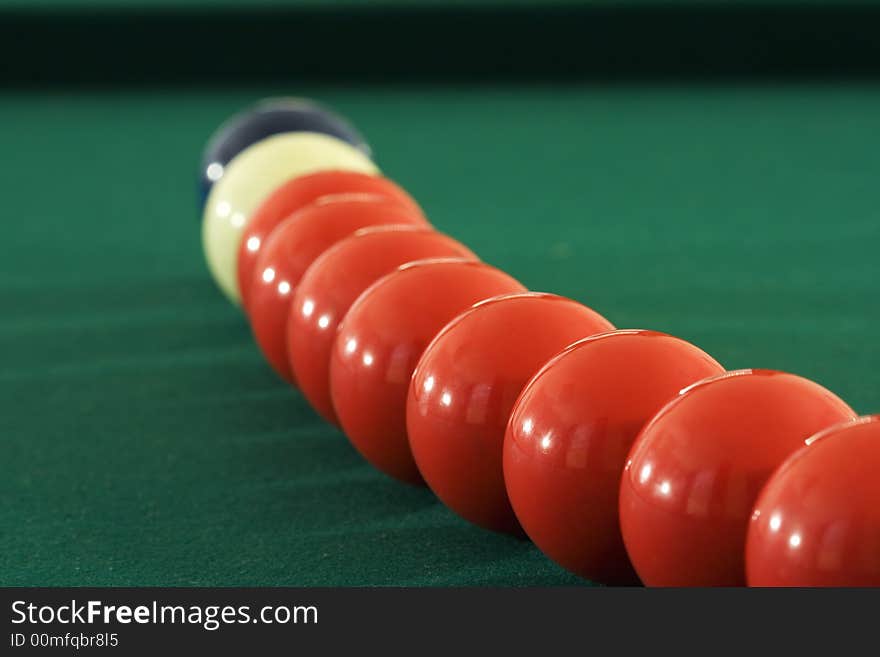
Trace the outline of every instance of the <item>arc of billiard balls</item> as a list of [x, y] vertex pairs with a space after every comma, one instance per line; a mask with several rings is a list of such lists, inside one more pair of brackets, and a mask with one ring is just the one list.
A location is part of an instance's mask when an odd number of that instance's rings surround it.
[[[273, 190], [286, 181], [314, 172], [335, 169], [378, 175], [380, 171], [371, 160], [369, 147], [349, 122], [312, 102], [302, 99], [283, 99], [259, 104], [249, 111], [235, 116], [218, 130], [206, 149], [202, 164], [202, 190], [206, 197], [203, 218], [203, 241], [209, 269], [223, 292], [236, 303], [240, 297], [236, 275], [236, 260], [242, 233], [257, 205]], [[880, 513], [868, 519], [880, 526]], [[794, 586], [812, 583], [794, 581]], [[633, 449], [634, 454], [638, 447], [639, 436]], [[776, 560], [787, 558], [776, 553]], [[859, 584], [848, 579], [847, 585]], [[867, 482], [856, 482], [864, 487]], [[736, 551], [740, 546], [729, 546]], [[876, 489], [870, 494], [880, 494]]]

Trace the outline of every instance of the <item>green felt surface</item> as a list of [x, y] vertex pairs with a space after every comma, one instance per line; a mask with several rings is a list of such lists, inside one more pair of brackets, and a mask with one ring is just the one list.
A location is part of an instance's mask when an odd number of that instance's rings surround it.
[[654, 327], [692, 340], [731, 368], [754, 366], [785, 369], [816, 378], [863, 412], [880, 410], [878, 203], [880, 87], [431, 87], [402, 89], [263, 89], [221, 93], [156, 92], [82, 95], [12, 92], [0, 98], [4, 217], [0, 329], [0, 585], [545, 585], [578, 583], [527, 543], [470, 527], [436, 502], [428, 492], [392, 482], [365, 465], [341, 434], [323, 424], [262, 362], [243, 318], [215, 291], [203, 263], [195, 214], [195, 171], [200, 148], [215, 124], [254, 97], [286, 91], [315, 95], [348, 115], [369, 137], [385, 170], [421, 200], [436, 224], [533, 288], [569, 295], [595, 307], [622, 327]]

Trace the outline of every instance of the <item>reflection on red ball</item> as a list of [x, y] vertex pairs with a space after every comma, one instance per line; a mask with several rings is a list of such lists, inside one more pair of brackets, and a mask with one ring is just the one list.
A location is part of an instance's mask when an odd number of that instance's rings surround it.
[[837, 425], [819, 433], [808, 441], [808, 445], [794, 454], [773, 474], [758, 499], [749, 528], [746, 553], [747, 581], [750, 586], [840, 587], [880, 586], [880, 416], [872, 416]]
[[625, 551], [619, 527], [618, 499], [621, 476], [631, 446], [643, 425], [683, 388], [701, 379], [723, 373], [723, 368], [710, 356], [684, 340], [653, 331], [623, 330], [597, 335], [576, 343], [549, 362], [528, 384], [514, 408], [504, 441], [504, 473], [507, 491], [517, 518], [532, 541], [555, 562], [585, 578], [609, 584], [637, 583], [637, 579]]
[[407, 403], [407, 427], [412, 451], [419, 469], [428, 485], [448, 507], [472, 522], [490, 529], [515, 533], [521, 532], [506, 493], [502, 468], [503, 440], [511, 409], [526, 383], [551, 357], [578, 339], [613, 329], [611, 323], [591, 309], [572, 300], [553, 295], [532, 293], [500, 297], [479, 304], [447, 325], [426, 350], [412, 378]]
[[423, 216], [394, 202], [390, 202], [378, 197], [341, 195], [326, 197], [290, 216], [275, 229], [262, 249], [255, 266], [247, 309], [255, 339], [270, 365], [286, 381], [294, 383], [286, 346], [286, 327], [291, 299], [302, 277], [310, 265], [324, 250], [361, 228], [374, 225], [403, 224], [428, 225]]
[[331, 352], [339, 325], [355, 300], [372, 284], [401, 265], [426, 258], [451, 257], [478, 259], [468, 248], [451, 238], [426, 227], [397, 225], [366, 228], [341, 241], [326, 251], [308, 268], [293, 296], [287, 323], [287, 350], [293, 372], [301, 391], [318, 413], [331, 423], [338, 424], [330, 393], [329, 373]]
[[330, 366], [331, 395], [336, 413], [344, 432], [362, 455], [376, 467], [390, 476], [414, 484], [423, 483], [412, 457], [407, 437], [406, 418], [407, 389], [414, 369], [427, 344], [452, 319], [478, 301], [502, 294], [524, 291], [525, 287], [505, 273], [478, 261], [457, 259], [413, 262], [379, 280], [357, 299], [340, 326], [332, 352]]
[[628, 554], [641, 580], [648, 585], [681, 586], [735, 586], [745, 584], [744, 552], [747, 527], [757, 495], [775, 468], [817, 431], [856, 415], [843, 401], [818, 384], [791, 374], [762, 370], [741, 370], [720, 375], [693, 385], [666, 406], [645, 426], [632, 448], [621, 483], [620, 500], [621, 528]]
[[406, 191], [389, 179], [380, 176], [345, 170], [326, 170], [293, 178], [275, 189], [255, 210], [242, 235], [237, 258], [237, 273], [243, 308], [247, 310], [253, 273], [257, 259], [271, 232], [290, 215], [326, 196], [344, 194], [367, 194], [400, 204], [418, 214], [423, 214], [418, 205]]

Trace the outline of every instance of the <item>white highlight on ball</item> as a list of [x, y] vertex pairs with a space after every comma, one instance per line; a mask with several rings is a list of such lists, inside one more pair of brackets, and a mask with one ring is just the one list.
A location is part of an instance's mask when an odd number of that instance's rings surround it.
[[214, 162], [208, 166], [206, 170], [206, 174], [208, 178], [211, 182], [216, 182], [222, 177], [224, 172], [224, 168], [222, 164]]

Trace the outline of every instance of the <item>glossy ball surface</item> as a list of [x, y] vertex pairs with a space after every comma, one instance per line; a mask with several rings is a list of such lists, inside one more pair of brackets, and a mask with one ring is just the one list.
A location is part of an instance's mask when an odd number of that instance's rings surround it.
[[666, 334], [639, 330], [623, 330], [598, 335], [575, 343], [545, 365], [527, 385], [512, 411], [504, 442], [504, 474], [508, 495], [517, 517], [529, 537], [552, 560], [584, 578], [608, 584], [632, 584], [638, 581], [626, 554], [619, 528], [618, 497], [621, 477], [630, 448], [642, 426], [683, 388], [704, 378], [722, 373], [723, 367], [694, 345]]
[[760, 495], [751, 519], [746, 548], [747, 579], [749, 586], [840, 587], [870, 586], [880, 587], [880, 444], [880, 416], [871, 416], [829, 428], [809, 439], [808, 446], [797, 452], [774, 473]]
[[448, 507], [469, 521], [489, 529], [520, 534], [521, 530], [509, 502], [505, 488], [502, 461], [504, 434], [511, 410], [526, 383], [549, 359], [574, 342], [587, 336], [612, 330], [612, 324], [593, 310], [572, 300], [550, 294], [528, 293], [496, 298], [477, 305], [448, 324], [425, 351], [412, 378], [407, 399], [407, 427], [412, 451], [419, 470], [429, 486]]
[[691, 386], [662, 409], [642, 430], [630, 453], [621, 483], [620, 498], [621, 530], [630, 559], [644, 584], [654, 586], [737, 586], [745, 584], [744, 550], [748, 523], [756, 497], [774, 469], [818, 430], [856, 416], [846, 403], [816, 383], [791, 374], [764, 370], [739, 370], [708, 379]]
[[227, 164], [239, 153], [256, 142], [276, 134], [291, 132], [306, 132], [319, 133], [335, 137], [350, 144], [367, 155], [371, 155], [370, 148], [355, 128], [345, 119], [331, 110], [311, 100], [302, 98], [276, 98], [263, 100], [227, 119], [210, 137], [203, 152], [199, 179], [202, 204], [213, 186], [223, 175]]
[[210, 273], [224, 294], [235, 303], [239, 303], [240, 297], [237, 274], [237, 257], [242, 236], [256, 208], [277, 187], [291, 178], [327, 169], [348, 170], [371, 174], [378, 173], [378, 169], [366, 155], [349, 144], [333, 137], [316, 133], [298, 132], [279, 134], [257, 142], [238, 154], [228, 165], [223, 176], [212, 188], [205, 205], [202, 226], [203, 248]]
[[339, 197], [328, 196], [290, 216], [273, 231], [261, 252], [254, 270], [248, 314], [256, 341], [267, 360], [280, 377], [291, 383], [295, 383], [287, 351], [286, 327], [291, 300], [302, 277], [314, 260], [329, 247], [362, 227], [391, 224], [428, 225], [422, 215], [384, 199], [359, 196], [354, 200], [344, 195]]
[[362, 455], [378, 469], [393, 477], [410, 483], [421, 484], [422, 480], [411, 455], [406, 428], [406, 403], [408, 386], [415, 366], [428, 343], [449, 321], [478, 301], [498, 295], [526, 290], [521, 284], [505, 273], [481, 262], [457, 259], [453, 260], [421, 261], [406, 265], [378, 281], [358, 298], [341, 324], [332, 352], [330, 366], [330, 386], [333, 405], [344, 432]]
[[368, 287], [403, 264], [427, 258], [453, 257], [478, 259], [469, 249], [454, 239], [425, 227], [411, 226], [380, 226], [360, 230], [325, 251], [308, 269], [297, 287], [290, 306], [290, 313], [287, 323], [287, 351], [295, 378], [301, 391], [316, 411], [331, 423], [338, 424], [330, 392], [330, 358], [339, 325], [354, 302]]
[[391, 201], [396, 201], [415, 212], [423, 214], [417, 203], [410, 197], [408, 193], [392, 181], [384, 177], [345, 170], [329, 170], [296, 177], [280, 185], [256, 209], [242, 237], [237, 258], [237, 276], [243, 307], [247, 309], [251, 282], [256, 261], [263, 245], [274, 228], [290, 215], [325, 196], [343, 194], [368, 194]]

